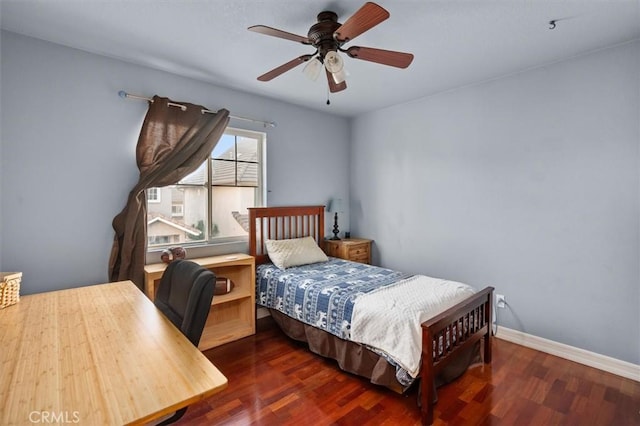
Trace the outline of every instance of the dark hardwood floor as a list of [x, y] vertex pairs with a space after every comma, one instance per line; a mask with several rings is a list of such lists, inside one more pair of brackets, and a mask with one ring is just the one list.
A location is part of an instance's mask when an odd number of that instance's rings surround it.
[[[417, 393], [413, 387], [406, 395], [400, 395], [369, 383], [363, 379], [340, 371], [334, 361], [324, 359], [309, 352], [301, 345], [284, 336], [269, 317], [258, 321], [258, 334], [208, 351], [204, 353], [229, 379], [228, 388], [219, 394], [191, 406], [179, 424], [192, 425], [419, 425], [420, 417], [416, 403]], [[435, 408], [434, 425], [610, 425], [615, 426], [640, 425], [640, 383], [495, 338], [493, 346], [493, 362], [490, 366], [480, 365], [471, 368], [456, 381], [439, 389], [439, 401]]]

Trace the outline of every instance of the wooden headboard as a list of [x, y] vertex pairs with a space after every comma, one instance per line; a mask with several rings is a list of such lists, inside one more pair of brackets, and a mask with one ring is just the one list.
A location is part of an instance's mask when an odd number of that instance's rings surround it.
[[259, 207], [249, 208], [249, 254], [255, 257], [256, 265], [269, 261], [264, 242], [268, 239], [275, 240], [312, 236], [321, 248], [323, 244], [325, 209], [325, 205], [315, 206], [294, 206], [272, 207]]

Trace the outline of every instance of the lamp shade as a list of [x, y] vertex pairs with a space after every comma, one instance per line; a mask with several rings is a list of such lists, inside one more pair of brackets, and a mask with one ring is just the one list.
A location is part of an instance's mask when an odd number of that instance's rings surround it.
[[317, 56], [308, 61], [307, 65], [304, 67], [303, 72], [308, 78], [314, 81], [316, 81], [322, 69], [322, 64]]
[[342, 199], [338, 198], [335, 198], [330, 200], [328, 207], [328, 211], [332, 213], [341, 212], [342, 212]]
[[339, 54], [335, 51], [328, 51], [324, 58], [324, 63], [327, 70], [331, 73], [338, 73], [343, 69], [344, 63], [342, 59]]

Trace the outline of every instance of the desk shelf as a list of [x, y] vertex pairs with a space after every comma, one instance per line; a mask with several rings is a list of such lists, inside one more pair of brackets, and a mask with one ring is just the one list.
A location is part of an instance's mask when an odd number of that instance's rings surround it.
[[240, 299], [251, 297], [250, 291], [243, 291], [236, 288], [230, 293], [223, 295], [215, 295], [212, 301], [212, 306], [218, 305], [220, 304], [224, 304]]
[[[201, 258], [187, 259], [199, 264], [214, 272], [217, 277], [223, 277], [231, 279], [235, 286], [231, 292], [225, 295], [214, 295], [210, 312], [198, 348], [202, 351], [255, 334], [255, 262], [253, 257], [245, 254], [238, 253], [226, 255]], [[145, 265], [145, 292], [150, 299], [154, 301], [157, 286], [167, 265], [163, 263]]]

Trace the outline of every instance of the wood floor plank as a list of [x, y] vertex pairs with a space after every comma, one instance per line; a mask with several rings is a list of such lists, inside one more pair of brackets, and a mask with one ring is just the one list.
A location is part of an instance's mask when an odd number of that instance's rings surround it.
[[[408, 425], [420, 425], [420, 415], [417, 405], [417, 392], [414, 386], [404, 396], [371, 384], [366, 380], [339, 370], [336, 363], [309, 352], [303, 345], [284, 336], [269, 317], [259, 321], [256, 335], [205, 352], [206, 356], [218, 367], [229, 380], [228, 389], [192, 406], [177, 425], [328, 425]], [[625, 426], [640, 425], [640, 383], [498, 339], [494, 339], [492, 365], [475, 365], [456, 381], [439, 389], [434, 414], [434, 425], [530, 425]]]

